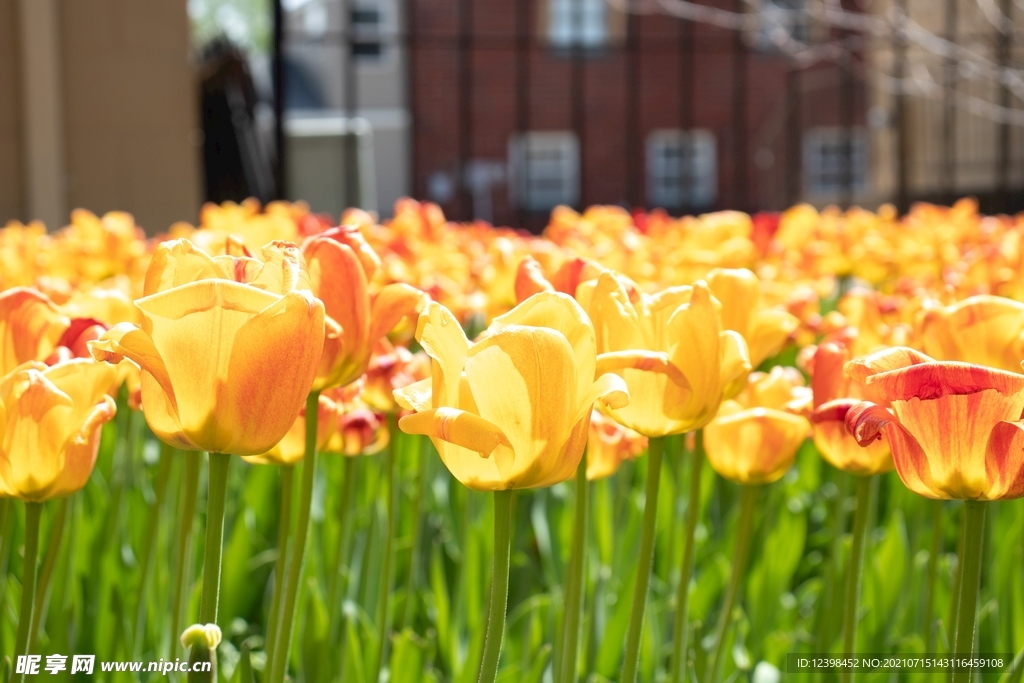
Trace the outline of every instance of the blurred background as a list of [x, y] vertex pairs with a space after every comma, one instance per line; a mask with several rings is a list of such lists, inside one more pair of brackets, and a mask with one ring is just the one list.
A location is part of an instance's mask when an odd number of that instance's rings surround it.
[[395, 200], [405, 194], [439, 203], [449, 218], [541, 230], [553, 206], [605, 204], [664, 209], [673, 215], [718, 209], [777, 210], [804, 200], [818, 206], [893, 203], [903, 211], [915, 200], [943, 202], [974, 194], [986, 213], [1024, 210], [1024, 41], [1024, 0], [361, 0], [0, 0], [0, 220], [41, 218], [52, 229], [65, 224], [69, 209], [126, 210], [152, 234], [179, 220], [194, 220], [203, 201], [297, 198], [336, 218], [346, 205], [390, 215]]

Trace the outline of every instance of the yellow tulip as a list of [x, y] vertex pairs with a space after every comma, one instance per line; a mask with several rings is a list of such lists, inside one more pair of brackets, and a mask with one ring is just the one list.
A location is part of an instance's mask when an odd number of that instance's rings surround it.
[[708, 275], [708, 285], [712, 293], [721, 304], [722, 328], [737, 332], [746, 340], [751, 366], [756, 368], [765, 360], [779, 351], [793, 332], [799, 327], [800, 320], [783, 309], [763, 307], [761, 284], [757, 277], [748, 269], [715, 269]]
[[751, 485], [771, 483], [781, 478], [793, 464], [797, 451], [810, 432], [808, 420], [797, 413], [810, 398], [801, 375], [795, 369], [775, 366], [770, 373], [752, 373], [746, 387], [735, 399], [724, 401], [717, 416], [704, 430], [704, 443], [708, 461], [720, 476], [738, 483]]
[[590, 315], [597, 333], [598, 365], [600, 372], [617, 372], [625, 380], [632, 398], [629, 405], [609, 412], [618, 422], [648, 437], [658, 437], [701, 428], [715, 416], [726, 386], [750, 372], [746, 345], [741, 336], [720, 327], [717, 303], [704, 283], [666, 289], [654, 295], [644, 293], [631, 281], [610, 271], [603, 271], [597, 280], [581, 283], [577, 294]]
[[70, 319], [44, 294], [33, 289], [19, 287], [0, 293], [0, 376], [7, 374], [23, 363], [31, 361], [43, 361], [55, 350], [62, 336], [70, 324]]
[[988, 295], [978, 295], [948, 306], [926, 306], [922, 315], [919, 336], [923, 351], [939, 361], [959, 361], [1019, 373], [1024, 355], [1024, 304], [1006, 298]]
[[128, 323], [118, 324], [90, 346], [95, 358], [116, 363], [127, 357], [142, 368], [142, 400], [147, 421], [156, 435], [169, 444], [186, 449], [243, 455], [264, 454], [285, 436], [309, 393], [322, 350], [324, 333], [324, 306], [310, 292], [308, 276], [297, 246], [274, 242], [263, 247], [263, 260], [225, 256], [213, 258], [196, 249], [186, 239], [159, 244], [146, 275], [145, 297], [135, 302], [144, 317], [140, 328]]
[[569, 296], [548, 291], [533, 296], [493, 321], [478, 343], [470, 343], [451, 311], [439, 304], [431, 302], [419, 317], [416, 337], [433, 361], [432, 378], [418, 382], [395, 392], [398, 403], [416, 413], [403, 417], [398, 426], [407, 433], [429, 435], [452, 474], [470, 489], [484, 491], [551, 486], [572, 476], [579, 464], [586, 443], [593, 404], [599, 399], [611, 408], [621, 408], [629, 399], [623, 379], [613, 374], [596, 375], [597, 365], [594, 331], [583, 309]]
[[598, 411], [592, 411], [587, 450], [587, 461], [586, 478], [591, 481], [608, 477], [614, 474], [625, 460], [635, 459], [647, 449], [648, 439], [635, 431], [621, 425]]
[[117, 375], [115, 368], [92, 360], [77, 359], [49, 367], [41, 363], [31, 362], [21, 365], [0, 380], [0, 495], [14, 497], [31, 502], [39, 502], [68, 495], [82, 488], [91, 474], [99, 446], [101, 425], [113, 418], [116, 411], [115, 402], [105, 393]]
[[310, 239], [302, 246], [308, 265], [313, 291], [324, 303], [329, 322], [320, 365], [314, 387], [318, 390], [349, 384], [365, 373], [374, 347], [401, 319], [421, 309], [428, 298], [426, 294], [406, 284], [396, 283], [385, 286], [375, 295], [370, 295], [369, 282], [380, 265], [380, 260], [356, 227], [333, 228]]

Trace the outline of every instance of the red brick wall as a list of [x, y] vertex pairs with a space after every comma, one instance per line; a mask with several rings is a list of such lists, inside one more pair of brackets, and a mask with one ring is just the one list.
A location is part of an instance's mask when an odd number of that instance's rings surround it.
[[[427, 198], [429, 176], [439, 170], [456, 177], [462, 152], [469, 158], [505, 162], [509, 139], [516, 131], [519, 118], [517, 28], [524, 22], [530, 35], [527, 56], [528, 130], [574, 130], [581, 125], [581, 204], [643, 205], [646, 201], [644, 151], [647, 134], [659, 128], [681, 128], [687, 116], [694, 127], [714, 131], [718, 154], [718, 208], [781, 208], [786, 202], [784, 179], [790, 168], [785, 157], [787, 60], [778, 55], [746, 51], [746, 192], [741, 198], [737, 190], [737, 144], [734, 93], [737, 40], [732, 31], [701, 25], [690, 26], [665, 15], [630, 16], [636, 54], [625, 39], [607, 49], [580, 58], [581, 86], [574, 79], [573, 59], [549, 49], [539, 31], [538, 0], [455, 0], [413, 0], [412, 16], [414, 193]], [[834, 64], [809, 69], [806, 80], [815, 86], [804, 93], [802, 108], [803, 126], [837, 124], [838, 76]], [[526, 215], [509, 205], [507, 186], [496, 185], [492, 197], [494, 223], [539, 229], [547, 215]], [[468, 219], [473, 209], [468, 193], [458, 192], [443, 207], [452, 218]], [[465, 53], [470, 69], [464, 85], [460, 69], [460, 29], [467, 7], [470, 29]], [[687, 104], [685, 93], [687, 60], [692, 52], [693, 99]], [[772, 151], [774, 164], [757, 166], [753, 159], [761, 147]], [[463, 120], [460, 90], [468, 96], [469, 121]], [[519, 22], [520, 2], [526, 2], [527, 21]], [[583, 105], [574, 107], [574, 95], [582, 87]], [[717, 2], [726, 9], [735, 9], [734, 0]]]

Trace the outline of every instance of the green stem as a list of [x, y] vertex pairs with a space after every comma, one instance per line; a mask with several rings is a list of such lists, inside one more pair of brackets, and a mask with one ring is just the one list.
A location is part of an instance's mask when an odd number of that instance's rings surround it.
[[[854, 652], [859, 604], [860, 580], [862, 569], [867, 528], [872, 506], [871, 493], [874, 478], [870, 476], [862, 476], [857, 478], [856, 490], [857, 504], [854, 517], [853, 530], [852, 549], [847, 577], [844, 612], [844, 657], [850, 657]], [[849, 669], [844, 669], [841, 673], [841, 683], [850, 683], [853, 679], [853, 672]]]
[[224, 518], [228, 468], [231, 455], [222, 453], [209, 453], [209, 474], [203, 578], [199, 617], [199, 624], [212, 624], [217, 622], [220, 584]]
[[399, 632], [412, 621], [415, 615], [416, 591], [420, 558], [420, 545], [422, 541], [422, 526], [421, 522], [422, 506], [426, 477], [427, 454], [426, 450], [430, 442], [428, 438], [421, 436], [415, 437], [418, 441], [420, 446], [417, 450], [419, 455], [419, 468], [417, 472], [417, 480], [412, 521], [413, 525], [413, 535], [409, 568], [407, 579], [406, 600], [403, 616], [398, 630]]
[[[347, 570], [349, 539], [348, 529], [351, 510], [357, 461], [355, 457], [341, 456], [343, 461], [343, 474], [342, 491], [338, 507], [338, 544], [333, 565], [334, 569], [331, 575], [328, 593], [328, 601], [330, 613], [329, 642], [338, 643], [342, 611], [343, 596], [348, 584], [343, 588], [341, 584], [342, 576]], [[340, 640], [340, 648], [345, 649], [345, 640]]]
[[[956, 626], [955, 644], [953, 650], [954, 657], [972, 657], [974, 652], [976, 609], [979, 587], [986, 505], [985, 501], [966, 500], [963, 525], [964, 553], [962, 560], [962, 570], [958, 615]], [[965, 683], [971, 680], [972, 669], [955, 667], [951, 679], [952, 683]]]
[[925, 630], [926, 652], [935, 652], [935, 642], [938, 629], [935, 618], [935, 587], [937, 579], [939, 557], [942, 551], [942, 534], [943, 500], [935, 500], [930, 503], [933, 512], [931, 544], [928, 565], [924, 614]]
[[313, 391], [307, 396], [305, 419], [306, 432], [305, 437], [305, 451], [295, 541], [292, 549], [291, 560], [288, 571], [285, 598], [282, 608], [273, 662], [274, 668], [269, 679], [271, 683], [283, 683], [286, 673], [295, 618], [295, 609], [304, 566], [306, 543], [308, 535], [316, 466], [316, 443], [318, 416], [319, 391]]
[[147, 594], [152, 558], [157, 539], [159, 520], [167, 488], [173, 456], [173, 448], [165, 444], [161, 443], [158, 465], [154, 486], [155, 501], [149, 508], [145, 535], [143, 539], [142, 555], [140, 565], [140, 578], [134, 640], [134, 649], [136, 657], [140, 656], [144, 646], [146, 621]]
[[175, 563], [173, 595], [171, 609], [171, 618], [172, 622], [169, 659], [174, 659], [178, 645], [181, 632], [181, 617], [184, 610], [183, 601], [186, 567], [189, 568], [188, 558], [191, 542], [200, 474], [201, 456], [200, 452], [186, 452], [185, 457], [185, 478], [183, 490], [183, 497], [178, 524], [178, 539]]
[[[26, 502], [25, 540], [22, 587], [21, 604], [16, 638], [15, 661], [18, 655], [27, 655], [29, 636], [32, 629], [36, 591], [36, 579], [40, 518], [43, 503], [35, 502]], [[22, 674], [17, 676], [18, 681], [24, 681], [26, 675]]]
[[378, 608], [378, 645], [374, 674], [371, 680], [375, 681], [379, 680], [382, 667], [387, 658], [390, 641], [390, 627], [389, 600], [391, 584], [391, 568], [394, 537], [396, 533], [397, 516], [396, 511], [395, 455], [399, 442], [399, 433], [396, 417], [390, 414], [388, 420], [391, 437], [390, 446], [386, 451], [385, 468], [387, 495], [387, 524], [380, 593]]
[[649, 438], [646, 487], [645, 492], [645, 504], [642, 522], [642, 531], [636, 579], [620, 683], [635, 683], [639, 660], [641, 637], [654, 552], [658, 499], [664, 442], [664, 437]]
[[676, 610], [674, 624], [674, 638], [670, 674], [670, 683], [681, 683], [684, 678], [683, 673], [686, 669], [689, 636], [688, 609], [689, 587], [694, 569], [695, 547], [694, 539], [696, 526], [699, 519], [701, 498], [701, 479], [703, 464], [705, 459], [703, 443], [703, 429], [695, 431], [695, 446], [691, 458], [691, 465], [686, 523], [684, 533], [684, 552], [679, 583], [677, 587]]
[[561, 670], [558, 680], [562, 683], [575, 683], [577, 672], [577, 653], [580, 636], [580, 613], [582, 604], [585, 572], [589, 485], [586, 478], [587, 460], [587, 453], [585, 449], [576, 473], [576, 487], [575, 516], [569, 570], [566, 584], [565, 605], [563, 619]]
[[280, 466], [281, 492], [278, 531], [277, 556], [274, 569], [274, 583], [272, 599], [268, 619], [268, 629], [265, 650], [267, 656], [265, 671], [273, 671], [273, 658], [278, 632], [281, 597], [284, 586], [287, 552], [291, 521], [294, 466], [290, 465]]
[[44, 609], [47, 599], [47, 594], [60, 549], [69, 505], [69, 498], [65, 497], [60, 500], [59, 507], [54, 517], [47, 544], [47, 551], [37, 579], [34, 614], [29, 641], [29, 651], [36, 650], [37, 635], [44, 617]]
[[484, 646], [478, 678], [478, 683], [493, 683], [496, 679], [505, 622], [507, 605], [510, 559], [512, 508], [512, 490], [494, 492], [494, 551], [488, 619], [486, 628]]
[[[962, 532], [958, 537], [957, 552], [957, 563], [952, 586], [952, 593], [950, 603], [950, 612], [947, 631], [947, 636], [950, 653], [954, 653], [953, 644], [959, 611], [959, 604], [961, 588], [965, 547], [965, 539]], [[965, 519], [966, 512], [962, 512], [961, 526], [965, 523]]]
[[741, 509], [737, 528], [732, 573], [718, 621], [712, 656], [707, 665], [706, 676], [709, 683], [717, 683], [726, 639], [732, 620], [732, 612], [741, 589], [753, 535], [755, 505], [760, 487], [743, 485], [741, 489]]

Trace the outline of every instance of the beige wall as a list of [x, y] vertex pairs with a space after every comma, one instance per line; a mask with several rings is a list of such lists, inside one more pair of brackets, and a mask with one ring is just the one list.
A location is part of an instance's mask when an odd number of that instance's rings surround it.
[[19, 132], [19, 110], [18, 45], [16, 31], [15, 0], [0, 0], [0, 225], [13, 218], [21, 218], [23, 202], [21, 138]]
[[61, 0], [60, 11], [63, 52], [66, 159], [69, 207], [85, 207], [98, 213], [114, 209], [129, 210], [149, 233], [165, 229], [175, 220], [194, 220], [200, 203], [200, 155], [195, 77], [189, 58], [189, 23], [184, 0]]
[[[61, 114], [64, 205], [69, 208], [84, 207], [98, 213], [116, 209], [132, 212], [139, 223], [150, 232], [161, 231], [177, 220], [195, 220], [201, 199], [201, 175], [195, 71], [190, 61], [189, 24], [185, 0], [57, 0]], [[24, 101], [23, 78], [18, 53], [17, 16], [17, 0], [0, 0], [0, 223], [10, 218], [29, 219], [25, 174], [24, 129], [19, 126], [19, 112]]]

